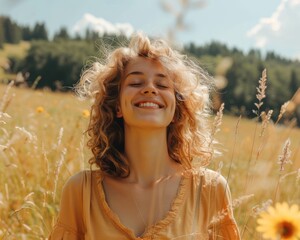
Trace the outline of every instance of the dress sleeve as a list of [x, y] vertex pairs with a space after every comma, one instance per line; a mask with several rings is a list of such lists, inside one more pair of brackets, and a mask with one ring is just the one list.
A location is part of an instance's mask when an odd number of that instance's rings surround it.
[[70, 178], [66, 183], [63, 188], [61, 198], [60, 207], [60, 211], [58, 216], [57, 221], [51, 233], [50, 232], [49, 240], [77, 240], [84, 239], [84, 235], [83, 210], [83, 199], [82, 188], [84, 184], [85, 174], [84, 172], [80, 172]]
[[209, 229], [210, 236], [209, 240], [222, 240], [226, 239], [235, 240], [240, 240], [240, 236], [238, 228], [235, 220], [233, 214], [232, 206], [232, 202], [230, 190], [228, 184], [226, 180], [223, 176], [219, 175], [218, 176], [215, 187], [214, 186], [215, 193], [216, 209], [216, 213], [212, 220]]

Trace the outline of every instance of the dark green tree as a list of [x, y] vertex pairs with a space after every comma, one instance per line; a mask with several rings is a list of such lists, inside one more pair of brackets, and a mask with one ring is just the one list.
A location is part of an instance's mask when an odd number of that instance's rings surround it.
[[2, 48], [5, 41], [4, 30], [3, 21], [1, 17], [0, 18], [0, 48]]
[[290, 83], [289, 84], [290, 98], [292, 98], [295, 93], [300, 86], [300, 85], [297, 74], [295, 70], [292, 70], [291, 75]]
[[2, 38], [2, 42], [13, 43], [19, 43], [22, 38], [22, 35], [21, 28], [14, 22], [8, 17], [0, 17], [0, 21], [1, 23], [0, 25]]
[[47, 31], [44, 23], [36, 23], [33, 29], [32, 34], [32, 39], [37, 40], [48, 40], [48, 33]]
[[28, 41], [32, 40], [33, 36], [33, 34], [32, 30], [29, 26], [25, 26], [21, 28], [22, 30], [22, 39], [26, 41]]
[[243, 56], [237, 55], [233, 57], [233, 63], [231, 67], [228, 71], [226, 75], [227, 80], [228, 84], [222, 92], [223, 100], [228, 111], [239, 114], [242, 113], [247, 116], [252, 116], [252, 110], [254, 107], [256, 88], [258, 80], [259, 75], [257, 63], [259, 62], [243, 61]]
[[67, 40], [71, 38], [70, 37], [68, 31], [66, 27], [62, 27], [56, 34], [55, 32], [54, 39], [54, 40], [61, 39]]
[[38, 83], [37, 88], [48, 87], [53, 90], [57, 89], [58, 85], [63, 86], [60, 90], [67, 91], [79, 80], [81, 71], [89, 56], [95, 55], [96, 51], [93, 45], [85, 41], [65, 40], [62, 40], [53, 42], [43, 41], [39, 41], [33, 42], [31, 48], [30, 48], [26, 57], [22, 62], [22, 64], [17, 64], [18, 68], [14, 71], [19, 71], [28, 72], [30, 75], [28, 79], [28, 85], [30, 86], [34, 83], [36, 79], [40, 77], [41, 79]]
[[216, 41], [212, 41], [212, 42], [201, 47], [196, 47], [194, 43], [190, 43], [190, 44], [185, 46], [184, 49], [185, 51], [190, 53], [196, 56], [210, 55], [213, 56], [228, 56], [230, 53], [230, 51], [225, 44], [220, 43]]

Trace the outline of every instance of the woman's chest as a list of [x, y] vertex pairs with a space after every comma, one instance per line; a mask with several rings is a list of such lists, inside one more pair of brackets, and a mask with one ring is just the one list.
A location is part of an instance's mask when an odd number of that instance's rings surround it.
[[153, 187], [143, 188], [133, 184], [111, 184], [108, 180], [104, 186], [105, 191], [106, 201], [110, 209], [119, 219], [122, 224], [127, 228], [132, 230], [136, 236], [140, 236], [145, 232], [147, 228], [151, 227], [166, 217], [171, 209], [173, 203], [177, 196], [178, 190], [180, 183], [180, 179], [174, 179], [171, 181], [159, 184]]

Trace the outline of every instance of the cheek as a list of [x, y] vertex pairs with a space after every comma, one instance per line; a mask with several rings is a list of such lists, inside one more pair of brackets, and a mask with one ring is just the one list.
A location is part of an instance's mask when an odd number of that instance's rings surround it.
[[132, 97], [132, 93], [130, 91], [126, 90], [122, 91], [122, 92], [120, 96], [119, 103], [119, 104], [121, 108], [121, 110], [123, 110], [129, 106], [131, 105]]
[[168, 97], [170, 103], [169, 103], [173, 112], [175, 113], [176, 103], [176, 99], [174, 93], [170, 93]]

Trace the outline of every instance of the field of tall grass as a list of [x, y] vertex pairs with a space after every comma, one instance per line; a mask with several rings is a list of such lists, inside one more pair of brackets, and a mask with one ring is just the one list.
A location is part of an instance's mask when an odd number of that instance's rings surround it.
[[84, 149], [85, 143], [83, 133], [87, 123], [88, 110], [87, 109], [88, 103], [80, 101], [70, 94], [64, 94], [13, 88], [7, 88], [0, 84], [0, 96], [3, 96], [0, 107], [3, 112], [0, 116], [0, 213], [0, 239], [45, 239], [49, 233], [56, 216], [62, 185], [69, 176], [85, 167], [89, 153]]
[[[76, 172], [89, 167], [87, 163], [90, 154], [85, 145], [86, 141], [84, 134], [88, 121], [89, 101], [79, 101], [74, 95], [67, 93], [56, 93], [45, 91], [18, 88], [11, 86], [0, 85], [0, 145], [0, 239], [46, 239], [53, 225], [57, 215], [61, 190], [65, 181]], [[276, 202], [284, 202], [300, 204], [300, 192], [299, 188], [300, 174], [300, 130], [291, 126], [284, 126], [273, 123], [266, 114], [264, 121], [260, 122], [256, 119], [252, 120], [223, 115], [220, 111], [215, 120], [216, 132], [215, 138], [219, 141], [218, 149], [223, 154], [212, 161], [210, 168], [220, 171], [228, 180], [232, 193], [235, 216], [241, 232], [242, 239], [261, 239], [260, 235], [255, 231], [257, 214], [267, 206]]]

